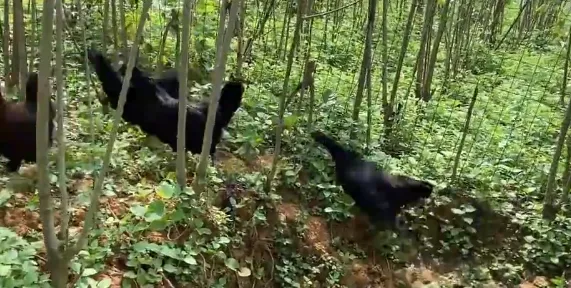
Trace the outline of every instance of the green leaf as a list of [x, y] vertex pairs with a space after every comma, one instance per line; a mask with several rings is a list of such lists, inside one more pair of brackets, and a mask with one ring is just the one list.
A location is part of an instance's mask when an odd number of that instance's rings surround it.
[[145, 220], [148, 222], [152, 222], [160, 219], [164, 216], [165, 212], [165, 205], [163, 201], [161, 200], [156, 200], [149, 204], [147, 208], [147, 212], [145, 214]]
[[140, 205], [135, 205], [130, 207], [130, 212], [136, 216], [139, 217], [144, 217], [146, 210], [146, 208]]
[[18, 257], [18, 251], [15, 249], [11, 249], [2, 255], [3, 259], [2, 260], [6, 262], [11, 262], [17, 259]]
[[226, 244], [230, 243], [230, 239], [226, 237], [222, 236], [221, 238], [220, 236], [218, 243], [222, 244]]
[[200, 228], [203, 227], [204, 223], [200, 218], [195, 218], [193, 221], [196, 228]]
[[240, 266], [237, 260], [233, 258], [229, 258], [225, 259], [225, 266], [234, 271], [237, 271]]
[[169, 217], [170, 219], [171, 220], [175, 222], [185, 219], [186, 219], [186, 216], [183, 210], [178, 208], [172, 213], [171, 213]]
[[11, 266], [7, 265], [0, 265], [0, 276], [5, 277], [9, 275], [10, 275], [11, 270]]
[[457, 215], [461, 215], [465, 214], [465, 211], [455, 208], [453, 208], [452, 207], [451, 212]]
[[463, 217], [463, 219], [466, 223], [471, 224], [473, 223], [473, 219], [468, 217]]
[[295, 125], [296, 124], [299, 117], [295, 115], [289, 115], [291, 116], [284, 117], [284, 128], [288, 130], [292, 129]]
[[251, 270], [249, 268], [245, 267], [241, 267], [239, 271], [238, 270], [238, 275], [241, 277], [249, 277], [251, 274]]
[[143, 242], [138, 242], [133, 245], [132, 244], [132, 249], [137, 252], [140, 253], [145, 253], [147, 250], [148, 245], [149, 247], [149, 243], [145, 241], [141, 241]]
[[211, 234], [211, 230], [207, 228], [200, 228], [196, 229], [196, 230], [199, 235], [209, 235]]
[[189, 196], [193, 196], [195, 193], [192, 187], [185, 187], [184, 192], [183, 190], [184, 194], [185, 194]]
[[469, 204], [465, 204], [467, 205], [461, 205], [464, 207], [462, 207], [465, 213], [471, 213], [477, 210], [476, 209], [476, 208]]
[[97, 283], [97, 288], [106, 288], [111, 287], [112, 282], [111, 279], [106, 277], [107, 278], [105, 278]]
[[162, 198], [165, 199], [170, 199], [175, 193], [175, 186], [165, 181], [163, 181], [160, 185], [157, 191], [157, 195]]
[[2, 189], [0, 192], [0, 206], [1, 206], [5, 203], [10, 199], [12, 195], [8, 189]]
[[168, 221], [165, 219], [161, 218], [161, 219], [153, 221], [150, 223], [149, 228], [150, 229], [157, 231], [161, 231], [166, 229], [168, 226]]
[[92, 268], [87, 268], [83, 271], [82, 276], [86, 277], [91, 276], [97, 274], [97, 270], [96, 270]]
[[196, 260], [193, 256], [188, 255], [182, 260], [186, 263], [190, 265], [197, 265], [197, 261]]
[[177, 255], [178, 254], [180, 250], [178, 249], [174, 249], [170, 247], [166, 246], [160, 246], [160, 247], [158, 250], [159, 253], [165, 256], [167, 256], [171, 258], [176, 259], [178, 258]]
[[177, 271], [177, 267], [176, 267], [173, 265], [169, 263], [168, 263], [164, 265], [163, 268], [166, 272], [171, 273], [175, 273]]

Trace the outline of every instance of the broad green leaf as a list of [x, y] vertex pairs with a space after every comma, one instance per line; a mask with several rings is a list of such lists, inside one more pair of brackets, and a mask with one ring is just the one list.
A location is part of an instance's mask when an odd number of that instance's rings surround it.
[[92, 268], [87, 268], [83, 271], [82, 276], [86, 277], [94, 275], [98, 273], [97, 270], [96, 270]]
[[0, 192], [0, 206], [2, 205], [10, 199], [12, 195], [8, 189], [2, 189]]
[[197, 233], [201, 235], [209, 235], [211, 234], [211, 230], [207, 228], [200, 228], [196, 229]]
[[6, 277], [6, 276], [10, 275], [11, 270], [11, 266], [7, 265], [0, 265], [0, 276]]
[[245, 267], [241, 267], [239, 271], [238, 270], [238, 275], [241, 277], [249, 277], [251, 274], [251, 270], [249, 268]]
[[452, 207], [451, 212], [457, 215], [462, 215], [466, 213], [463, 210], [455, 208], [453, 208]]
[[193, 256], [188, 255], [182, 260], [186, 263], [190, 265], [197, 265], [197, 261], [196, 260]]
[[289, 116], [284, 117], [284, 128], [287, 130], [289, 130], [293, 128], [297, 122], [299, 116], [291, 115]]
[[468, 217], [464, 217], [463, 219], [466, 223], [471, 224], [473, 223], [473, 219]]
[[172, 184], [169, 183], [165, 181], [163, 181], [157, 190], [157, 195], [160, 197], [164, 199], [170, 199], [175, 193], [175, 189]]
[[463, 207], [464, 212], [469, 213], [476, 211], [476, 208], [471, 205], [467, 204], [466, 205], [462, 205]]
[[147, 212], [145, 214], [145, 220], [148, 222], [152, 222], [160, 219], [164, 216], [165, 212], [165, 205], [163, 201], [159, 200], [156, 200], [149, 204], [147, 208]]
[[130, 209], [131, 213], [138, 217], [142, 217], [144, 216], [147, 209], [144, 207], [140, 205], [133, 205], [135, 206], [131, 206]]
[[222, 244], [226, 244], [230, 243], [230, 239], [226, 237], [222, 236], [221, 238], [220, 236], [218, 243]]
[[240, 266], [237, 260], [233, 258], [229, 258], [225, 259], [225, 266], [234, 271], [237, 271]]
[[106, 288], [111, 287], [112, 281], [110, 280], [112, 279], [107, 277], [97, 283], [97, 288]]
[[168, 263], [164, 265], [163, 264], [163, 268], [166, 272], [170, 273], [174, 273], [179, 269], [173, 265], [169, 263]]

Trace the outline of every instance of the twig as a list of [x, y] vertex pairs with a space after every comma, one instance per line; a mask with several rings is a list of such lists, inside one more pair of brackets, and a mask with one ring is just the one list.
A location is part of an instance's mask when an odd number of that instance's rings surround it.
[[347, 8], [354, 5], [362, 1], [358, 0], [351, 3], [347, 4], [343, 6], [332, 10], [319, 13], [302, 17], [303, 20], [311, 19], [314, 18], [330, 14]]
[[457, 175], [457, 170], [461, 155], [466, 137], [468, 133], [470, 122], [472, 115], [473, 109], [477, 98], [478, 92], [478, 84], [476, 84], [470, 104], [468, 110], [465, 122], [462, 136], [458, 148], [459, 146], [454, 162], [451, 178], [451, 182], [454, 182]]
[[175, 288], [175, 287], [172, 283], [168, 278], [168, 277], [165, 276], [163, 272], [159, 272], [163, 279], [163, 283], [169, 288]]
[[501, 39], [499, 43], [495, 46], [494, 50], [495, 50], [499, 49], [508, 35], [515, 26], [515, 25], [519, 20], [523, 12], [531, 2], [531, 0], [528, 0], [521, 8], [518, 14], [506, 32]]
[[209, 280], [208, 275], [207, 277], [206, 264], [206, 260], [202, 254], [198, 254], [202, 257], [203, 261], [203, 269], [204, 277]]
[[275, 261], [272, 254], [270, 249], [266, 246], [266, 250], [268, 253], [270, 257], [272, 262], [271, 261], [271, 266], [272, 268], [270, 272], [270, 278], [265, 284], [266, 287], [273, 279], [274, 269]]

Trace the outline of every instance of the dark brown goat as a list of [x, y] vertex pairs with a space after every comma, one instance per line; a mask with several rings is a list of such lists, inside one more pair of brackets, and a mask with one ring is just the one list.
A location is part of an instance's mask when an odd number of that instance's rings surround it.
[[[9, 172], [17, 172], [23, 161], [32, 162], [36, 162], [36, 128], [38, 77], [37, 73], [30, 73], [26, 86], [26, 101], [22, 102], [7, 102], [0, 93], [0, 154], [8, 159], [7, 168]], [[49, 145], [51, 146], [53, 142], [53, 135], [54, 125], [53, 120], [55, 116], [55, 111], [54, 104], [50, 99], [49, 132]]]

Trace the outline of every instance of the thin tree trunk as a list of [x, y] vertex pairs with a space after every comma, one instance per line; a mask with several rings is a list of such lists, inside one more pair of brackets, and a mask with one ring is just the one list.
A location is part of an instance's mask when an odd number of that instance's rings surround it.
[[[285, 28], [285, 34], [283, 50], [283, 55], [281, 55], [282, 60], [285, 60], [288, 43], [289, 39], [290, 28], [291, 22], [291, 18], [293, 17], [289, 17], [289, 13], [286, 12], [287, 20], [287, 22]], [[290, 6], [291, 8], [291, 5]], [[299, 7], [298, 8], [299, 10]]]
[[464, 127], [462, 131], [462, 135], [454, 162], [451, 178], [451, 182], [454, 182], [456, 178], [457, 174], [457, 170], [464, 145], [465, 140], [469, 130], [470, 124], [471, 119], [476, 100], [477, 100], [478, 90], [478, 85], [476, 85], [467, 113], [465, 122]]
[[[79, 0], [77, 3], [78, 15], [81, 24], [83, 45], [84, 51], [84, 64], [86, 79], [86, 91], [89, 115], [89, 128], [90, 142], [93, 143], [95, 142], [94, 128], [93, 109], [93, 99], [90, 92], [91, 88], [91, 80], [90, 69], [88, 58], [87, 34], [86, 19], [84, 19], [83, 14], [82, 2]], [[100, 101], [102, 105], [102, 112], [107, 115], [109, 107], [108, 101]], [[90, 155], [94, 155], [91, 152]]]
[[[388, 98], [387, 83], [387, 64], [388, 60], [387, 35], [387, 13], [383, 10], [383, 89], [383, 96], [382, 100], [383, 104], [383, 115], [385, 134], [386, 139], [390, 137], [392, 133], [392, 124], [394, 104], [396, 97], [396, 93], [404, 60], [408, 46], [412, 24], [416, 7], [416, 0], [412, 0], [411, 6], [408, 17], [405, 29], [399, 57], [397, 64], [396, 72], [390, 97], [390, 101]], [[384, 4], [389, 0], [383, 0], [383, 6], [386, 7], [388, 3]], [[386, 11], [386, 8], [382, 9]]]
[[561, 205], [568, 205], [569, 203], [569, 195], [571, 188], [571, 135], [567, 135], [566, 143], [567, 147], [567, 155], [566, 168], [562, 181], [564, 185], [562, 193]]
[[17, 79], [19, 80], [20, 99], [24, 101], [26, 92], [25, 85], [26, 87], [27, 69], [27, 64], [26, 47], [25, 36], [24, 13], [22, 0], [13, 0], [14, 13], [13, 17], [14, 26], [13, 57], [13, 73], [17, 75]]
[[[57, 142], [58, 152], [57, 156], [58, 182], [61, 198], [60, 211], [60, 215], [62, 215], [60, 229], [60, 238], [63, 242], [64, 246], [68, 244], [69, 204], [69, 196], [67, 191], [66, 178], [65, 153], [66, 148], [65, 143], [65, 138], [64, 117], [65, 111], [63, 87], [65, 88], [63, 76], [63, 45], [64, 41], [63, 36], [63, 29], [64, 25], [63, 16], [63, 0], [57, 0], [56, 7], [56, 41], [55, 72], [57, 92], [56, 91], [57, 109]], [[63, 263], [67, 271], [68, 263]], [[67, 272], [65, 276], [67, 277]]]
[[124, 4], [125, 6], [124, 0], [119, 0], [119, 21], [120, 25], [119, 29], [121, 41], [121, 48], [123, 52], [124, 55], [127, 55], [129, 50], [128, 51], [128, 47], [126, 27], [125, 11]]
[[565, 117], [562, 123], [559, 134], [555, 152], [554, 153], [548, 177], [546, 188], [545, 199], [544, 197], [543, 215], [544, 219], [553, 220], [557, 212], [555, 205], [555, 191], [554, 187], [557, 170], [562, 150], [571, 121], [571, 101], [570, 101], [566, 110]]
[[493, 17], [490, 29], [490, 37], [489, 42], [493, 45], [496, 41], [497, 35], [502, 33], [502, 28], [503, 18], [505, 6], [505, 0], [497, 0], [493, 13]]
[[[190, 41], [190, 26], [191, 18], [192, 0], [185, 0], [184, 3], [182, 19], [182, 44], [180, 57], [181, 61], [179, 65], [178, 75], [179, 81], [179, 95], [177, 145], [177, 181], [181, 191], [185, 191], [186, 187], [186, 162], [185, 158], [186, 154], [186, 120], [188, 87], [187, 83], [188, 79], [189, 45]], [[165, 36], [168, 32], [168, 27], [165, 31]]]
[[290, 6], [290, 5], [288, 1], [286, 4], [286, 12], [284, 13], [281, 33], [280, 36], [279, 45], [278, 43], [277, 57], [281, 57], [283, 47], [286, 35], [286, 30], [290, 29], [289, 28], [288, 15], [289, 17], [288, 12], [287, 12]]
[[108, 38], [107, 30], [109, 26], [109, 12], [110, 0], [103, 0], [104, 2], [104, 6], [102, 30], [102, 42], [104, 50], [104, 52], [106, 52], [108, 47], [107, 46], [107, 36]]
[[[212, 141], [216, 113], [218, 106], [222, 83], [224, 77], [227, 57], [237, 18], [237, 13], [241, 0], [236, 0], [232, 2], [228, 24], [226, 31], [224, 33], [224, 19], [220, 22], [218, 37], [221, 38], [222, 45], [217, 48], [215, 68], [213, 74], [212, 80], [213, 88], [211, 93], [207, 119], [203, 140], [201, 153], [199, 163], [196, 170], [196, 176], [194, 185], [197, 196], [200, 196], [204, 188], [206, 174], [206, 170], [208, 163], [208, 158]], [[221, 7], [221, 10], [225, 10], [225, 7]], [[220, 12], [223, 16], [223, 11]]]
[[302, 7], [305, 7], [305, 0], [298, 0], [298, 8], [293, 40], [289, 52], [287, 59], [287, 63], [284, 82], [282, 89], [282, 93], [278, 108], [278, 120], [275, 137], [276, 141], [275, 146], [271, 169], [264, 187], [265, 191], [270, 191], [274, 177], [277, 171], [277, 166], [279, 162], [281, 150], [281, 141], [284, 124], [283, 118], [285, 111], [285, 103], [289, 88], [289, 83], [295, 52], [300, 40], [300, 33], [303, 22]]
[[9, 46], [10, 40], [10, 24], [9, 17], [10, 5], [9, 0], [4, 0], [4, 11], [3, 18], [4, 22], [3, 37], [3, 50], [4, 78], [6, 82], [6, 88], [10, 87], [12, 82], [10, 78], [11, 65], [10, 60], [10, 44]]
[[434, 13], [430, 12], [434, 9], [431, 8], [436, 5], [433, 0], [427, 0], [426, 4], [424, 16], [424, 22], [421, 37], [420, 43], [420, 47], [419, 51], [417, 55], [417, 60], [416, 64], [417, 68], [415, 91], [417, 98], [421, 98], [422, 84], [424, 82], [425, 66], [425, 62], [428, 60], [426, 51], [429, 44], [429, 32], [432, 28], [432, 22], [431, 18]]
[[[265, 2], [267, 6], [265, 6], [263, 16], [261, 21], [257, 24], [257, 28], [253, 36], [249, 38], [246, 44], [243, 52], [246, 58], [251, 57], [251, 53], [253, 44], [256, 39], [264, 34], [266, 24], [270, 17], [270, 16], [274, 16], [274, 20], [276, 15], [272, 12], [275, 10], [275, 6], [276, 0], [270, 0], [269, 2]], [[275, 26], [275, 20], [274, 23], [274, 32], [276, 31]], [[277, 37], [274, 37], [273, 37], [275, 42]], [[275, 36], [275, 32], [274, 35]]]
[[[371, 62], [372, 46], [372, 41], [375, 17], [376, 17], [376, 12], [377, 0], [369, 0], [369, 6], [367, 26], [367, 30], [363, 55], [358, 83], [357, 91], [354, 103], [352, 117], [353, 121], [358, 121], [361, 103], [363, 98], [363, 93], [365, 82], [365, 78], [367, 73], [370, 69]], [[353, 134], [353, 131], [350, 132]]]
[[36, 52], [36, 47], [37, 43], [36, 39], [37, 29], [37, 7], [36, 0], [31, 0], [31, 29], [30, 42], [29, 40], [30, 46], [30, 57], [28, 67], [28, 73], [31, 73], [33, 70], [34, 63]]
[[110, 0], [111, 4], [111, 22], [113, 37], [113, 47], [114, 62], [117, 63], [119, 62], [119, 34], [118, 30], [117, 13], [116, 0]]
[[436, 36], [434, 40], [433, 45], [430, 56], [428, 65], [427, 74], [423, 87], [422, 97], [424, 101], [429, 101], [432, 97], [431, 92], [431, 85], [435, 67], [435, 65], [440, 44], [443, 34], [446, 29], [446, 27], [448, 16], [448, 12], [451, 0], [446, 0], [442, 11], [442, 15], [438, 30]]
[[246, 1], [242, 1], [239, 13], [239, 26], [238, 41], [236, 67], [236, 77], [242, 79], [242, 68], [244, 61], [245, 48], [244, 45], [245, 41], [244, 37], [244, 33], [246, 13]]
[[568, 80], [569, 64], [571, 53], [571, 29], [569, 32], [567, 44], [566, 55], [563, 72], [563, 81], [560, 92], [560, 105], [564, 105], [565, 101], [565, 97], [567, 86]]
[[[543, 218], [549, 220], [553, 220], [557, 212], [555, 205], [555, 191], [554, 187], [557, 170], [563, 146], [564, 145], [568, 130], [571, 123], [571, 98], [570, 98], [560, 130], [556, 147], [551, 164], [548, 177], [544, 201], [543, 212]], [[569, 36], [571, 39], [571, 26], [569, 32]]]
[[[165, 25], [159, 46], [159, 50], [157, 60], [155, 73], [158, 75], [162, 72], [164, 65], [163, 61], [162, 61], [167, 40], [169, 31], [172, 29], [173, 25], [176, 25], [174, 21], [178, 22], [178, 17], [177, 13], [179, 13], [175, 9], [171, 10], [171, 16], [169, 22]], [[176, 65], [174, 66], [178, 67], [180, 66]]]
[[86, 245], [89, 233], [95, 222], [95, 218], [99, 204], [99, 198], [102, 192], [105, 177], [108, 170], [115, 140], [117, 136], [121, 116], [123, 113], [126, 100], [126, 96], [132, 75], [132, 71], [136, 61], [138, 48], [143, 33], [144, 27], [152, 1], [150, 0], [144, 0], [141, 14], [138, 25], [134, 43], [131, 47], [128, 60], [127, 67], [123, 80], [118, 102], [118, 106], [113, 115], [113, 126], [111, 131], [99, 177], [95, 180], [94, 188], [90, 198], [90, 204], [87, 212], [85, 216], [85, 223], [80, 235], [74, 246], [67, 249], [64, 254], [64, 259], [70, 260]]
[[52, 57], [52, 41], [54, 10], [54, 0], [44, 0], [43, 4], [42, 21], [42, 35], [40, 43], [40, 57], [38, 81], [37, 110], [36, 137], [36, 148], [38, 177], [39, 204], [43, 235], [47, 256], [47, 262], [51, 275], [52, 285], [57, 288], [65, 288], [67, 284], [67, 267], [62, 260], [62, 256], [59, 250], [60, 244], [55, 232], [55, 228], [53, 206], [53, 202], [50, 192], [50, 187], [48, 165], [48, 131], [50, 91], [49, 77]]

